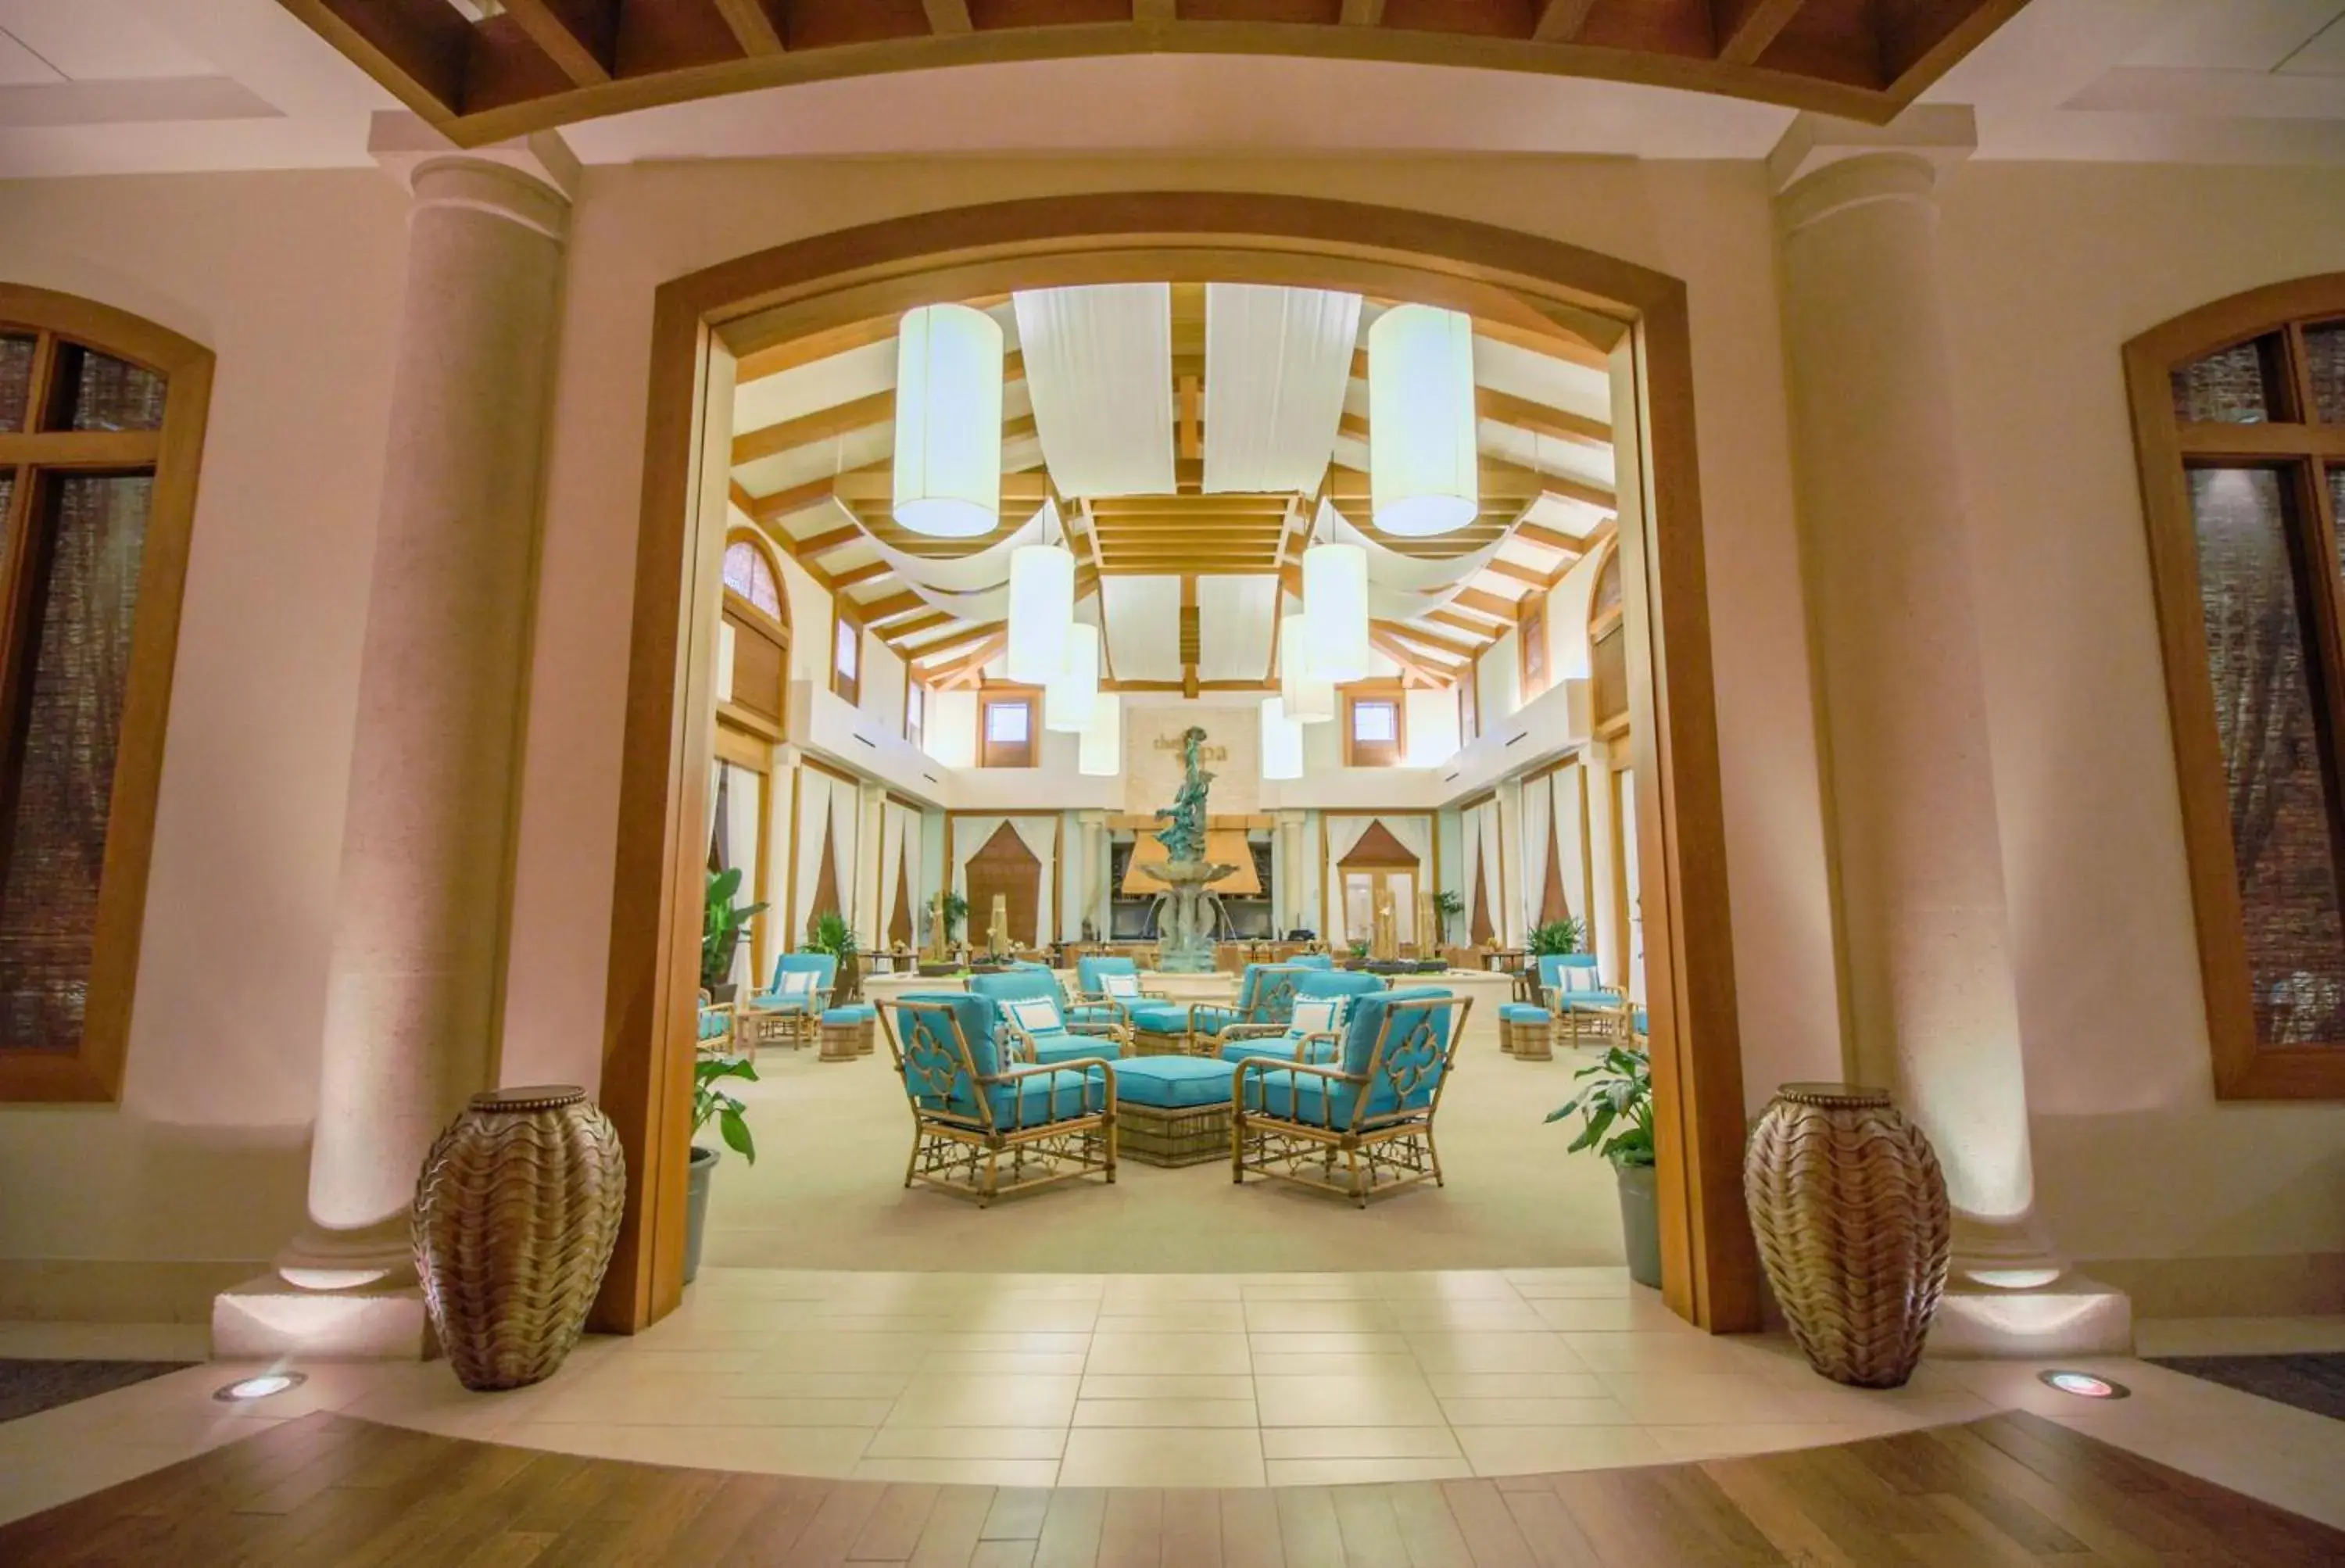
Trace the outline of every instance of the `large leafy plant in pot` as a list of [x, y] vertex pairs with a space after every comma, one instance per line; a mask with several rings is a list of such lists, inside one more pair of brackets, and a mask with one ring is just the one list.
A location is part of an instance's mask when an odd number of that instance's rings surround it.
[[741, 869], [734, 868], [708, 874], [704, 911], [704, 935], [701, 962], [701, 984], [717, 1003], [734, 1001], [736, 986], [731, 977], [737, 948], [751, 919], [769, 907], [762, 902], [742, 906], [734, 901], [744, 878]]
[[693, 1142], [688, 1170], [686, 1244], [683, 1278], [687, 1284], [695, 1278], [703, 1245], [706, 1210], [714, 1169], [720, 1156], [716, 1149], [701, 1145], [697, 1140], [710, 1121], [716, 1121], [723, 1143], [754, 1165], [756, 1153], [744, 1102], [720, 1085], [727, 1078], [757, 1081], [755, 1066], [747, 1058], [703, 1054], [695, 1060]]
[[1585, 925], [1578, 917], [1566, 917], [1537, 926], [1529, 933], [1528, 940], [1528, 951], [1533, 956], [1578, 953], [1585, 949]]
[[827, 953], [835, 959], [836, 970], [831, 1000], [834, 1006], [858, 1000], [860, 981], [858, 953], [853, 932], [843, 916], [835, 911], [819, 913], [810, 919], [802, 951]]
[[1592, 1080], [1583, 1091], [1545, 1117], [1550, 1123], [1579, 1115], [1581, 1128], [1568, 1146], [1569, 1152], [1596, 1151], [1613, 1165], [1618, 1184], [1629, 1269], [1634, 1281], [1658, 1289], [1662, 1285], [1656, 1188], [1656, 1152], [1650, 1059], [1644, 1051], [1617, 1044], [1608, 1048], [1602, 1059], [1576, 1072], [1575, 1080]]

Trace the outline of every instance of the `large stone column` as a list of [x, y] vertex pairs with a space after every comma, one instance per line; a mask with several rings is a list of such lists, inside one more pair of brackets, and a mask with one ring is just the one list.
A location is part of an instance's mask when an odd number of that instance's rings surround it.
[[367, 617], [310, 1176], [308, 1225], [278, 1257], [278, 1276], [223, 1296], [214, 1308], [216, 1353], [417, 1354], [423, 1343], [409, 1238], [414, 1186], [429, 1144], [471, 1094], [493, 1084], [538, 532], [538, 505], [569, 203], [560, 189], [505, 160], [454, 154], [412, 159], [408, 269]]
[[1937, 234], [1936, 181], [1974, 143], [1967, 108], [1912, 113], [1888, 132], [1802, 116], [1773, 155], [1801, 526], [1821, 717], [1852, 1074], [1888, 1086], [1936, 1146], [1955, 1212], [1955, 1283], [1933, 1348], [1977, 1350], [2104, 1348], [2127, 1338], [2123, 1299], [2066, 1279], [2035, 1213], [2025, 1090], [1976, 624], [1971, 536], [1963, 494]]

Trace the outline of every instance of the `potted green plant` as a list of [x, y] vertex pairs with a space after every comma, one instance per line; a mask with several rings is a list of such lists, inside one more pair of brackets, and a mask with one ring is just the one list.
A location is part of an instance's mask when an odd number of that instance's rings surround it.
[[768, 907], [763, 902], [743, 906], [734, 902], [742, 884], [743, 873], [738, 867], [708, 874], [706, 894], [700, 984], [716, 1003], [734, 1002], [736, 986], [731, 977], [738, 945], [750, 920]]
[[726, 1078], [758, 1079], [753, 1064], [747, 1058], [704, 1054], [695, 1059], [693, 1113], [694, 1143], [690, 1150], [687, 1188], [687, 1223], [684, 1278], [689, 1284], [695, 1277], [702, 1251], [706, 1209], [718, 1152], [696, 1142], [701, 1132], [711, 1120], [716, 1121], [723, 1142], [753, 1165], [756, 1158], [755, 1143], [746, 1122], [745, 1103], [718, 1085]]
[[940, 902], [943, 911], [946, 943], [949, 946], [955, 942], [965, 924], [969, 907], [966, 897], [948, 888], [930, 897], [925, 911], [932, 921]]
[[834, 957], [836, 967], [831, 1000], [834, 1006], [853, 1002], [859, 998], [859, 959], [854, 933], [843, 915], [832, 910], [817, 914], [810, 920], [802, 951], [827, 953]]
[[1616, 1173], [1629, 1270], [1632, 1280], [1658, 1289], [1662, 1285], [1656, 1188], [1656, 1157], [1650, 1060], [1645, 1052], [1616, 1044], [1609, 1048], [1601, 1061], [1579, 1069], [1574, 1079], [1593, 1079], [1587, 1089], [1545, 1117], [1549, 1124], [1577, 1115], [1582, 1118], [1582, 1128], [1568, 1145], [1570, 1153], [1594, 1149], [1612, 1164]]
[[1455, 922], [1464, 914], [1465, 907], [1462, 894], [1453, 890], [1442, 889], [1433, 893], [1433, 902], [1440, 927], [1439, 937], [1445, 945], [1449, 942]]
[[1532, 956], [1575, 953], [1583, 951], [1586, 934], [1585, 924], [1578, 917], [1566, 917], [1535, 927], [1529, 933], [1527, 945]]

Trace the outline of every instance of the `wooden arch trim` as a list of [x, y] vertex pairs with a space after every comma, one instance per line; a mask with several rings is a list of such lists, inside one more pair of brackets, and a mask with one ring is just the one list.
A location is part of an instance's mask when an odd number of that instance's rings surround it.
[[[2208, 303], [2136, 336], [2123, 348], [2169, 711], [2215, 1092], [2218, 1099], [2345, 1099], [2345, 1050], [2337, 1043], [2266, 1047], [2259, 1039], [2228, 784], [2209, 671], [2195, 522], [2186, 473], [2190, 462], [2282, 468], [2297, 486], [2296, 504], [2325, 545], [2314, 558], [2335, 561], [2341, 523], [2323, 468], [2345, 467], [2345, 425], [2320, 423], [2313, 415], [2299, 322], [2345, 321], [2345, 272], [2331, 272], [2267, 285]], [[2186, 363], [2273, 333], [2290, 339], [2286, 358], [2299, 369], [2293, 395], [2301, 419], [2218, 427], [2181, 425], [2175, 411], [2170, 374]], [[2345, 646], [2310, 649], [2317, 672], [2325, 677], [2345, 662]], [[2335, 645], [2344, 628], [2317, 614], [2322, 641]]]
[[1649, 974], [1666, 1299], [1678, 1313], [1713, 1330], [1758, 1328], [1761, 1277], [1741, 1196], [1741, 1158], [1745, 1129], [1706, 597], [1687, 293], [1680, 280], [1578, 247], [1497, 227], [1393, 208], [1290, 196], [1160, 190], [1034, 199], [934, 211], [808, 237], [670, 281], [656, 296], [615, 865], [602, 1099], [626, 1147], [630, 1188], [617, 1250], [592, 1320], [598, 1329], [633, 1332], [670, 1311], [679, 1299], [699, 915], [695, 860], [712, 708], [708, 657], [726, 504], [726, 438], [736, 355], [925, 304], [1011, 290], [1107, 281], [1235, 280], [1339, 289], [1436, 304], [1550, 340], [1591, 343], [1610, 356], [1616, 422], [1644, 920], [1657, 961]]
[[[25, 432], [0, 432], [0, 471], [18, 473], [9, 506], [0, 515], [7, 541], [29, 540], [37, 484], [21, 482], [27, 473], [152, 468], [153, 474], [101, 858], [80, 1039], [73, 1050], [0, 1051], [0, 1102], [115, 1102], [120, 1097], [137, 980], [165, 742], [185, 585], [215, 363], [213, 351], [150, 321], [87, 299], [31, 286], [0, 283], [0, 322], [37, 334]], [[160, 429], [133, 432], [41, 432], [38, 413], [59, 343], [86, 347], [152, 371], [167, 382]], [[9, 598], [19, 606], [18, 584], [8, 585]]]
[[733, 610], [774, 627], [786, 647], [791, 639], [792, 632], [787, 581], [781, 565], [781, 555], [772, 540], [760, 527], [735, 525], [728, 528], [726, 537], [726, 547], [737, 543], [749, 544], [763, 559], [776, 585], [779, 616], [769, 615], [751, 600], [726, 588], [726, 602]]

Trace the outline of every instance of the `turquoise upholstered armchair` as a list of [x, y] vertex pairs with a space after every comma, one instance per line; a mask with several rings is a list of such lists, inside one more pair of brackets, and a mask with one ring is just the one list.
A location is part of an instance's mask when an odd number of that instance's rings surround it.
[[914, 1119], [916, 1135], [904, 1184], [923, 1183], [986, 1206], [995, 1197], [1095, 1173], [1112, 1184], [1116, 1166], [1116, 1081], [1113, 1064], [1096, 1057], [1054, 1064], [1020, 1064], [1003, 1047], [996, 1003], [982, 996], [957, 993], [910, 994], [879, 1005], [879, 1017]]
[[697, 1018], [696, 1051], [700, 1053], [723, 1054], [730, 1052], [734, 1043], [736, 1010], [732, 1004], [713, 1003], [709, 991], [702, 990], [699, 993]]
[[785, 952], [777, 958], [768, 989], [753, 994], [739, 1005], [740, 1034], [748, 1045], [777, 1042], [798, 1046], [814, 1041], [822, 1013], [828, 1008], [836, 982], [837, 959], [830, 952]]
[[1602, 985], [1597, 955], [1586, 952], [1539, 955], [1537, 960], [1537, 979], [1540, 1003], [1558, 1022], [1563, 1024], [1575, 1043], [1580, 1038], [1582, 1023], [1624, 1005], [1625, 996], [1619, 991]]
[[985, 999], [998, 1008], [998, 1033], [1021, 1060], [1046, 1064], [1079, 1059], [1122, 1056], [1130, 1042], [1130, 1027], [1119, 1022], [1078, 1021], [1069, 1015], [1057, 975], [1040, 966], [970, 975], [967, 983], [970, 994]]
[[1074, 1003], [1069, 1008], [1069, 1017], [1073, 1022], [1131, 1024], [1132, 1009], [1154, 1003], [1171, 1007], [1161, 992], [1143, 991], [1137, 962], [1130, 957], [1091, 955], [1078, 958]]
[[1234, 1005], [1197, 1001], [1189, 1004], [1190, 1049], [1199, 1054], [1217, 1054], [1231, 1041], [1255, 1035], [1283, 1033], [1293, 1008], [1297, 983], [1313, 970], [1299, 964], [1247, 963], [1243, 970]]
[[1223, 1032], [1218, 1052], [1222, 1060], [1235, 1063], [1258, 1057], [1275, 1060], [1332, 1062], [1354, 998], [1384, 991], [1386, 983], [1376, 973], [1337, 970], [1303, 970], [1293, 985], [1284, 1024], [1235, 1025]]
[[1335, 1059], [1325, 1064], [1257, 1058], [1238, 1063], [1233, 1076], [1233, 1179], [1241, 1183], [1249, 1171], [1352, 1198], [1355, 1205], [1422, 1181], [1443, 1181], [1433, 1130], [1441, 1094], [1454, 1063], [1471, 1001], [1432, 987], [1415, 987], [1361, 996], [1353, 1001]]

